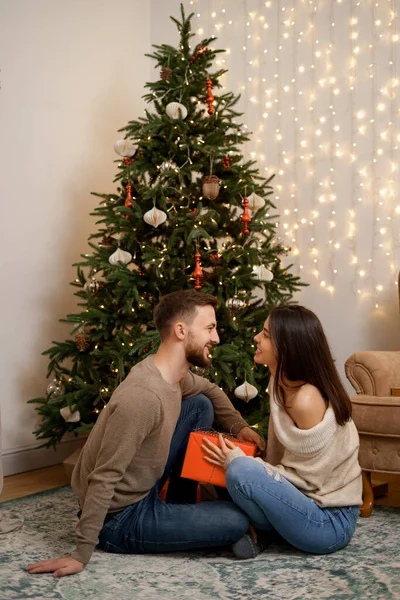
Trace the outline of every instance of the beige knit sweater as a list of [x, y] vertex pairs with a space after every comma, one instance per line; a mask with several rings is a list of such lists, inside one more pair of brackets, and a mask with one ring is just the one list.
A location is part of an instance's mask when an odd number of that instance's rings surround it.
[[[313, 499], [320, 507], [336, 507], [356, 505], [362, 504], [362, 488], [361, 469], [358, 462], [359, 439], [357, 430], [352, 420], [341, 426], [337, 423], [333, 409], [329, 406], [326, 411], [323, 420], [313, 428], [305, 430], [299, 429], [284, 409], [275, 402], [271, 393], [270, 400], [271, 417], [276, 436], [285, 449], [280, 464], [273, 466], [259, 458], [253, 459], [260, 461], [271, 469], [279, 472], [302, 492]], [[230, 452], [225, 463], [225, 469], [236, 458], [244, 455], [240, 449], [236, 448]]]
[[76, 530], [77, 547], [72, 556], [85, 564], [89, 561], [94, 548], [98, 542], [98, 536], [108, 512], [117, 511], [144, 498], [162, 475], [168, 456], [172, 437], [180, 412], [182, 399], [202, 393], [209, 397], [214, 406], [216, 420], [226, 429], [236, 433], [247, 424], [233, 407], [226, 395], [214, 384], [189, 372], [185, 378], [175, 385], [167, 384], [154, 364], [152, 355], [133, 367], [126, 379], [116, 389], [109, 403], [103, 410], [89, 436], [73, 472], [71, 485], [80, 502], [82, 514]]

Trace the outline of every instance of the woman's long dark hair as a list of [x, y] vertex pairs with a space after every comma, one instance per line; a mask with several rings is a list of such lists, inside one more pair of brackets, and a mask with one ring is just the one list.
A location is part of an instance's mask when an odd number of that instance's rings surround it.
[[325, 399], [329, 401], [334, 411], [337, 423], [342, 426], [351, 419], [352, 407], [349, 397], [344, 388], [334, 363], [329, 346], [320, 321], [312, 311], [302, 306], [296, 305], [278, 306], [271, 310], [269, 317], [269, 331], [272, 343], [276, 353], [277, 361], [277, 367], [274, 382], [274, 395], [278, 404], [284, 407], [284, 389], [281, 384], [285, 379], [292, 381], [303, 381], [316, 387]]

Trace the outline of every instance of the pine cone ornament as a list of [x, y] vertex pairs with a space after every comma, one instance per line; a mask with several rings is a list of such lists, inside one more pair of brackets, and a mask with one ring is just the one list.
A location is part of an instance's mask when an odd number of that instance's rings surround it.
[[167, 66], [163, 66], [161, 69], [160, 76], [163, 81], [167, 81], [171, 78], [172, 74], [172, 70], [171, 68]]
[[77, 347], [80, 352], [84, 352], [88, 350], [90, 347], [90, 338], [86, 333], [80, 332], [75, 335], [75, 340]]
[[102, 247], [112, 247], [116, 242], [115, 238], [109, 235], [105, 235], [99, 244]]

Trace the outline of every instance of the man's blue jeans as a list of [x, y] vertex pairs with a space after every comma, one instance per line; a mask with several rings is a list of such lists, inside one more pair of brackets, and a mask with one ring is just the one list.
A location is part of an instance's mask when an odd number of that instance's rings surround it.
[[[144, 553], [157, 553], [228, 545], [236, 541], [248, 530], [249, 522], [245, 514], [231, 501], [213, 501], [196, 504], [174, 504], [185, 494], [185, 501], [195, 501], [197, 483], [179, 478], [179, 476], [190, 432], [196, 429], [210, 428], [213, 422], [213, 405], [205, 395], [199, 395], [183, 400], [181, 412], [171, 441], [170, 452], [163, 476], [144, 499], [127, 507], [105, 523], [99, 535], [99, 547], [107, 552], [139, 554]], [[169, 476], [170, 480], [166, 502], [159, 500], [159, 493]]]
[[227, 488], [233, 500], [248, 516], [250, 521], [258, 530], [271, 533], [275, 530], [288, 542], [303, 551], [318, 554], [334, 552], [345, 546], [353, 536], [359, 514], [359, 506], [332, 508], [321, 508], [309, 497], [305, 495], [274, 469], [248, 457], [238, 457], [232, 461], [228, 468], [226, 476]]

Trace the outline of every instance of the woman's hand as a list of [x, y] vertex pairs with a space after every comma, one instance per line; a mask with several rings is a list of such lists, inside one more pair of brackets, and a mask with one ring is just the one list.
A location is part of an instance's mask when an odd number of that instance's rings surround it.
[[204, 457], [205, 460], [210, 463], [224, 468], [225, 461], [227, 456], [236, 446], [229, 440], [225, 438], [220, 434], [218, 435], [220, 447], [219, 447], [208, 439], [204, 437], [203, 440], [204, 444], [200, 447], [209, 455]]

